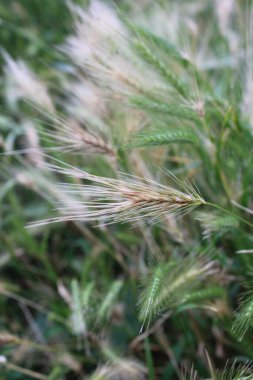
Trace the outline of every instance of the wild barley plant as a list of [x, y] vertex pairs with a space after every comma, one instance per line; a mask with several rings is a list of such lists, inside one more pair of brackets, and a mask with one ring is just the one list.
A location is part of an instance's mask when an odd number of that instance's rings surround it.
[[[74, 373], [80, 379], [87, 373], [91, 379], [175, 379], [194, 379], [207, 377], [214, 379], [251, 379], [253, 375], [249, 361], [253, 359], [253, 345], [250, 333], [253, 322], [252, 289], [249, 284], [252, 280], [252, 154], [253, 130], [251, 104], [252, 92], [251, 43], [250, 2], [216, 1], [170, 2], [166, 4], [131, 4], [128, 17], [120, 10], [101, 1], [92, 0], [86, 8], [69, 2], [68, 8], [74, 23], [73, 31], [56, 50], [67, 64], [67, 70], [51, 70], [51, 76], [60, 87], [47, 86], [23, 61], [15, 61], [5, 52], [5, 98], [12, 120], [19, 119], [19, 134], [14, 138], [15, 125], [2, 137], [1, 142], [8, 167], [2, 171], [5, 179], [11, 171], [12, 181], [6, 181], [5, 188], [22, 185], [30, 192], [35, 192], [50, 204], [51, 208], [29, 215], [27, 236], [54, 236], [57, 222], [78, 230], [88, 246], [83, 263], [85, 273], [74, 267], [66, 279], [61, 268], [57, 273], [43, 251], [39, 259], [51, 275], [54, 298], [63, 300], [65, 308], [61, 316], [58, 307], [53, 308], [52, 320], [63, 324], [62, 331], [74, 337], [76, 344], [72, 349], [68, 338], [60, 340], [72, 361], [57, 350], [50, 353], [50, 360], [58, 360], [59, 376], [51, 362], [51, 379]], [[2, 291], [5, 296], [20, 300], [6, 285]], [[245, 283], [248, 290], [243, 303], [239, 305], [240, 294], [244, 293]], [[121, 344], [114, 343], [120, 336], [119, 326], [124, 333]], [[76, 351], [85, 349], [85, 357], [81, 359]], [[244, 363], [227, 362], [228, 358], [240, 360]], [[34, 350], [43, 348], [30, 343]], [[9, 161], [13, 153], [16, 161]]]

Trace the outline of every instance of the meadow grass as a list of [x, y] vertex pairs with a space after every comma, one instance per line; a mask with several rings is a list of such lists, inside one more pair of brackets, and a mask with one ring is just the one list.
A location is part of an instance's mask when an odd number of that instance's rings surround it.
[[252, 191], [253, 147], [252, 6], [250, 1], [223, 0], [211, 1], [125, 1], [118, 4], [100, 0], [63, 2], [19, 0], [0, 3], [1, 31], [0, 38], [1, 48], [0, 183], [0, 348], [0, 379], [84, 380], [130, 379], [231, 380], [253, 379], [253, 345], [252, 334], [253, 319], [252, 254], [253, 208]]

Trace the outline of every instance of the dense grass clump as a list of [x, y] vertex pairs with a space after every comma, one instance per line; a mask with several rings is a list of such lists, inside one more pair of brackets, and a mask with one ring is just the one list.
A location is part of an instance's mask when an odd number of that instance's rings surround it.
[[0, 188], [0, 275], [0, 379], [46, 379], [50, 380], [75, 379], [111, 380], [116, 379], [253, 380], [253, 284], [253, 219], [253, 148], [252, 5], [250, 1], [219, 0], [215, 1], [124, 1], [118, 4], [100, 0], [60, 2], [19, 0], [0, 3], [0, 13], [3, 32], [0, 36], [2, 48], [0, 138], [1, 157]]

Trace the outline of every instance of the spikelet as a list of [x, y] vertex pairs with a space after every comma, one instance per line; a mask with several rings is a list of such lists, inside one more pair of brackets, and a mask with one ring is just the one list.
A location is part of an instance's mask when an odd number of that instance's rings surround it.
[[24, 124], [25, 138], [25, 144], [27, 152], [26, 156], [29, 162], [39, 167], [42, 165], [43, 160], [42, 149], [40, 145], [38, 133], [34, 125], [30, 121], [26, 121]]
[[147, 371], [143, 365], [139, 362], [133, 359], [126, 358], [122, 359], [123, 358], [118, 358], [111, 362], [99, 367], [87, 380], [134, 380], [139, 379], [137, 380], [142, 380], [146, 379], [146, 373]]
[[198, 138], [191, 130], [187, 130], [172, 128], [165, 129], [160, 129], [142, 132], [138, 133], [139, 134], [134, 135], [132, 139], [130, 137], [130, 142], [124, 148], [130, 148], [145, 147], [167, 145], [174, 143], [182, 144], [186, 143], [191, 144], [198, 144]]
[[209, 261], [201, 256], [189, 257], [184, 259], [179, 262], [170, 262], [165, 265], [159, 265], [155, 268], [151, 269], [151, 273], [143, 279], [144, 288], [140, 297], [139, 307], [140, 309], [140, 318], [143, 322], [142, 328], [145, 324], [149, 325], [156, 315], [165, 310], [172, 310], [177, 306], [185, 302], [185, 297], [189, 294], [189, 290], [193, 290], [197, 288], [206, 277], [216, 272], [215, 266], [213, 261]]
[[48, 128], [40, 131], [42, 138], [45, 137], [54, 143], [55, 146], [48, 149], [68, 153], [73, 152], [71, 153], [93, 154], [91, 153], [103, 154], [111, 156], [115, 158], [115, 152], [111, 144], [104, 139], [97, 133], [92, 131], [87, 128], [82, 128], [76, 120], [72, 119], [67, 119], [52, 116], [53, 121], [54, 131], [53, 131]]
[[88, 221], [96, 220], [103, 224], [119, 222], [134, 222], [140, 225], [144, 220], [151, 224], [159, 222], [165, 219], [169, 214], [179, 218], [186, 214], [196, 207], [205, 204], [205, 201], [196, 189], [188, 183], [183, 184], [176, 178], [172, 177], [176, 183], [184, 188], [185, 192], [176, 189], [172, 187], [159, 184], [150, 179], [144, 178], [140, 178], [129, 175], [122, 176], [122, 179], [116, 179], [101, 177], [93, 175], [74, 167], [63, 168], [52, 164], [46, 164], [47, 168], [53, 171], [67, 175], [76, 178], [82, 179], [92, 183], [91, 185], [73, 184], [59, 184], [59, 192], [67, 195], [79, 195], [83, 200], [72, 209], [71, 204], [60, 203], [58, 210], [64, 215], [36, 223], [36, 225], [42, 225], [47, 223], [71, 220]]
[[251, 292], [247, 292], [242, 296], [242, 301], [238, 310], [235, 315], [235, 318], [232, 327], [232, 331], [238, 339], [239, 341], [243, 341], [242, 340], [245, 335], [253, 326], [253, 297]]
[[[163, 83], [153, 71], [147, 69], [132, 50], [130, 34], [115, 12], [111, 7], [100, 1], [92, 0], [87, 11], [78, 6], [70, 5], [75, 21], [74, 34], [68, 37], [61, 49], [72, 61], [76, 65], [80, 66], [83, 71], [84, 68], [98, 85], [109, 92], [114, 98], [121, 94], [136, 92], [145, 92], [153, 88], [155, 83], [164, 89]], [[149, 76], [149, 83], [145, 80]]]
[[46, 86], [32, 71], [23, 61], [14, 61], [9, 55], [5, 54], [4, 56], [6, 64], [5, 70], [8, 81], [8, 85], [6, 89], [6, 95], [12, 105], [14, 103], [19, 99], [26, 99], [44, 109], [53, 113], [54, 107]]
[[238, 219], [234, 216], [229, 215], [216, 212], [199, 212], [197, 215], [196, 219], [200, 221], [201, 226], [203, 230], [203, 235], [204, 239], [207, 239], [216, 234], [216, 235], [220, 236], [225, 233], [229, 231], [233, 230], [239, 226], [239, 224]]
[[224, 369], [225, 370], [220, 370], [215, 374], [215, 378], [218, 380], [252, 380], [253, 378], [253, 370], [252, 363], [247, 361], [243, 364], [239, 364], [236, 360], [231, 363], [230, 361], [227, 361], [226, 365]]

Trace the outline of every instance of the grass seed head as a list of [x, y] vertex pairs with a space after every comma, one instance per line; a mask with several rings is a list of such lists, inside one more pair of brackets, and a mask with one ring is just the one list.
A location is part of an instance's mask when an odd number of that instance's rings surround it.
[[54, 106], [45, 83], [40, 80], [26, 64], [25, 62], [21, 61], [15, 61], [7, 54], [4, 55], [6, 64], [5, 69], [6, 76], [8, 81], [6, 89], [6, 94], [7, 98], [11, 104], [15, 103], [18, 99], [26, 99], [44, 109], [50, 112], [54, 111]]
[[63, 216], [39, 223], [39, 224], [67, 220], [78, 220], [89, 221], [96, 220], [103, 224], [119, 222], [133, 222], [140, 224], [146, 221], [152, 224], [163, 220], [170, 215], [179, 218], [186, 214], [196, 207], [206, 203], [197, 190], [187, 183], [184, 186], [185, 192], [179, 190], [172, 187], [159, 184], [152, 180], [147, 178], [139, 178], [134, 176], [128, 175], [123, 176], [119, 179], [108, 178], [92, 175], [79, 169], [73, 167], [68, 169], [53, 165], [48, 164], [47, 168], [62, 174], [87, 181], [89, 184], [59, 184], [59, 190], [61, 194], [72, 195], [78, 195], [80, 199], [79, 205], [74, 208], [69, 203], [61, 202], [58, 209]]

